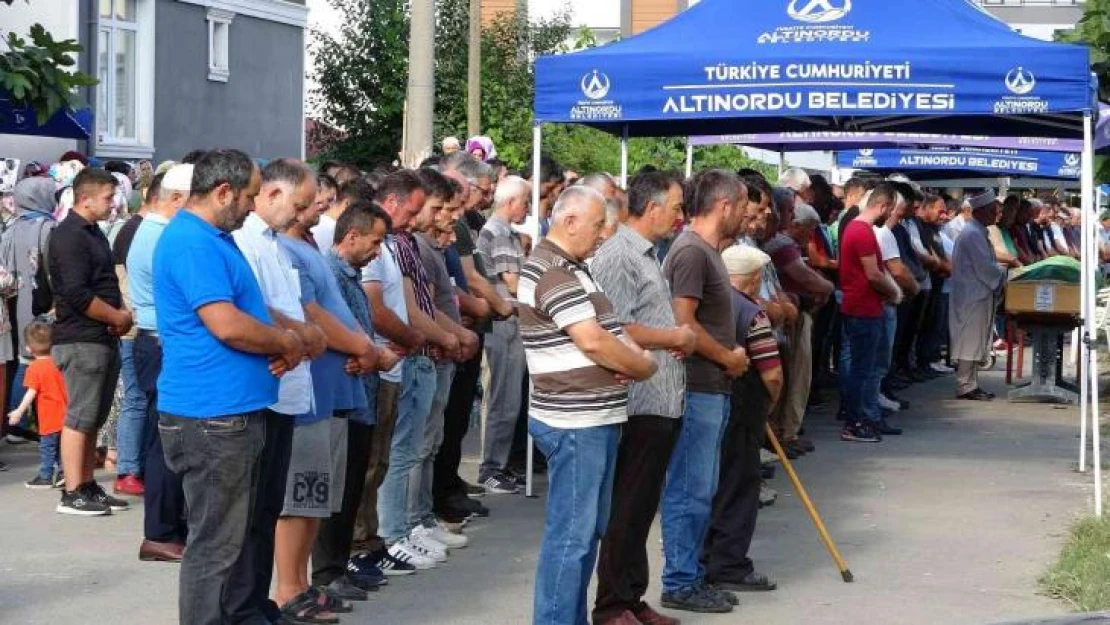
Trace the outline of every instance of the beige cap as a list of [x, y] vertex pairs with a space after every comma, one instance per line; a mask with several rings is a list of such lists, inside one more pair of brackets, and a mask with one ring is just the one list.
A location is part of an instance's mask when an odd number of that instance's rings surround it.
[[729, 275], [747, 275], [761, 270], [772, 259], [767, 254], [756, 248], [744, 245], [734, 245], [725, 250], [721, 255]]
[[190, 192], [194, 166], [191, 164], [178, 164], [167, 170], [162, 180], [161, 187], [165, 189]]

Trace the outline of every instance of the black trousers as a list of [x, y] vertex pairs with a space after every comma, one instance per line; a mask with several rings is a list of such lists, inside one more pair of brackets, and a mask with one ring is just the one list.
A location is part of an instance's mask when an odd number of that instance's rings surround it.
[[822, 379], [821, 375], [830, 371], [833, 328], [837, 320], [837, 304], [833, 297], [827, 303], [813, 314], [813, 327], [811, 335], [812, 373], [812, 384], [815, 390]]
[[631, 416], [623, 427], [616, 463], [611, 511], [606, 533], [601, 543], [598, 565], [598, 585], [593, 616], [594, 624], [620, 615], [624, 610], [639, 611], [649, 580], [649, 569], [646, 542], [659, 505], [670, 457], [681, 429], [681, 419], [646, 415]]
[[[355, 522], [365, 483], [365, 479], [347, 479], [344, 490], [341, 511], [332, 515], [321, 523], [312, 555], [312, 585], [326, 585], [345, 574], [352, 544]], [[347, 476], [365, 476], [367, 472], [374, 426], [348, 420]]]
[[711, 582], [729, 581], [738, 582], [754, 571], [754, 565], [748, 554], [756, 526], [761, 482], [761, 465], [759, 451], [764, 442], [766, 420], [759, 417], [767, 413], [768, 399], [756, 372], [749, 372], [746, 387], [742, 390], [739, 381], [733, 388], [731, 416], [722, 441], [718, 488], [713, 500], [710, 526], [700, 554], [700, 561], [706, 572], [706, 579]]
[[160, 417], [157, 407], [157, 379], [162, 369], [162, 351], [159, 339], [141, 331], [134, 341], [134, 362], [137, 384], [147, 398], [146, 415], [146, 431], [144, 445], [147, 460], [144, 473], [145, 493], [143, 498], [144, 510], [144, 538], [151, 541], [185, 543], [187, 532], [185, 497], [181, 477], [167, 467], [160, 434], [157, 425]]
[[280, 616], [279, 607], [268, 598], [273, 572], [276, 523], [282, 511], [294, 429], [294, 417], [267, 410], [262, 411], [265, 428], [264, 446], [259, 459], [260, 478], [252, 503], [254, 508], [244, 547], [232, 570], [225, 596], [233, 623], [256, 623], [260, 614], [270, 621], [276, 621]]
[[479, 333], [479, 349], [472, 359], [457, 365], [445, 410], [443, 440], [434, 461], [433, 474], [433, 500], [440, 503], [454, 494], [465, 494], [458, 472], [462, 456], [462, 443], [469, 429], [471, 412], [476, 395], [477, 385], [481, 372], [481, 365], [483, 353], [484, 335]]
[[904, 301], [897, 308], [898, 321], [894, 344], [891, 371], [908, 371], [914, 368], [912, 360], [914, 346], [921, 333], [922, 317], [926, 303], [932, 291], [922, 291], [909, 300]]

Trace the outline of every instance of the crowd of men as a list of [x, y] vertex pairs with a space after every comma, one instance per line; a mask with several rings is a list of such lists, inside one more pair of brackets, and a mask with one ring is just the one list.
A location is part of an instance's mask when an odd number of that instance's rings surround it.
[[[120, 468], [115, 494], [144, 494], [143, 560], [181, 561], [179, 607], [181, 624], [329, 622], [396, 576], [434, 568], [467, 543], [466, 522], [490, 514], [478, 497], [519, 492], [530, 434], [548, 478], [547, 515], [536, 575], [534, 623], [677, 624], [648, 604], [648, 532], [660, 514], [664, 556], [661, 607], [697, 612], [730, 613], [740, 591], [774, 591], [777, 582], [756, 568], [749, 553], [759, 508], [770, 500], [763, 485], [767, 425], [792, 459], [816, 450], [804, 433], [806, 410], [826, 402], [822, 390], [839, 388], [842, 441], [874, 443], [903, 432], [889, 420], [907, 405], [897, 391], [957, 370], [960, 399], [990, 400], [975, 376], [991, 336], [1004, 267], [1074, 250], [1059, 210], [1008, 197], [1003, 211], [990, 191], [973, 195], [963, 205], [902, 180], [850, 180], [841, 188], [791, 168], [773, 184], [756, 171], [705, 170], [690, 178], [645, 167], [623, 188], [607, 173], [578, 177], [547, 157], [514, 176], [485, 144], [430, 159], [417, 169], [382, 168], [366, 174], [342, 162], [313, 168], [290, 158], [257, 163], [235, 149], [200, 150], [159, 168], [145, 185], [141, 209], [109, 237], [98, 224], [113, 217], [120, 180], [102, 168], [85, 167], [71, 180], [72, 207], [45, 240], [41, 233], [57, 198], [34, 176], [17, 184], [17, 252], [34, 260], [16, 270], [29, 292], [15, 301], [33, 319], [37, 265], [45, 265], [54, 306], [53, 352], [70, 397], [60, 441], [64, 478], [58, 512], [93, 517], [129, 506], [94, 481], [96, 436], [105, 421], [122, 366], [141, 396], [142, 470]], [[487, 409], [477, 483], [461, 478], [462, 445], [483, 395]], [[586, 602], [596, 563], [598, 590], [592, 610]], [[539, 185], [540, 206], [532, 208], [533, 185]]]

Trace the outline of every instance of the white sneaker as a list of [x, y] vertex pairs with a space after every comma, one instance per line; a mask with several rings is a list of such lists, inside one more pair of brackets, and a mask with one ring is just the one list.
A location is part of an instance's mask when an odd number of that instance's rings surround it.
[[892, 400], [881, 393], [880, 392], [878, 402], [881, 408], [888, 411], [895, 412], [899, 411], [901, 407], [899, 403]]
[[423, 528], [418, 527], [411, 532], [408, 538], [409, 545], [420, 555], [433, 560], [438, 563], [446, 562], [447, 558], [447, 550], [446, 546], [433, 539], [426, 534], [416, 531]]
[[429, 537], [439, 543], [443, 544], [448, 550], [464, 548], [468, 545], [468, 538], [460, 533], [453, 533], [440, 521], [435, 521], [415, 529], [421, 530]]
[[762, 465], [772, 464], [778, 462], [780, 460], [777, 454], [773, 452], [760, 448], [760, 460]]
[[930, 368], [934, 371], [943, 374], [950, 374], [955, 372], [955, 369], [947, 366], [942, 362], [938, 361], [930, 364]]
[[388, 552], [390, 556], [404, 563], [410, 564], [420, 570], [434, 569], [437, 565], [436, 561], [415, 548], [406, 537], [401, 540], [389, 547]]

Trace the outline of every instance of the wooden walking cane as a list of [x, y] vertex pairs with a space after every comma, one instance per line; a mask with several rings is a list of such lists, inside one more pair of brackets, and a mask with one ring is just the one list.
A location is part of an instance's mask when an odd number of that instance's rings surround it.
[[813, 522], [830, 555], [838, 568], [844, 582], [849, 583], [853, 582], [854, 578], [846, 563], [829, 535], [817, 510], [809, 498], [800, 480], [795, 472], [771, 427], [765, 424], [766, 433], [790, 479], [805, 508]]

